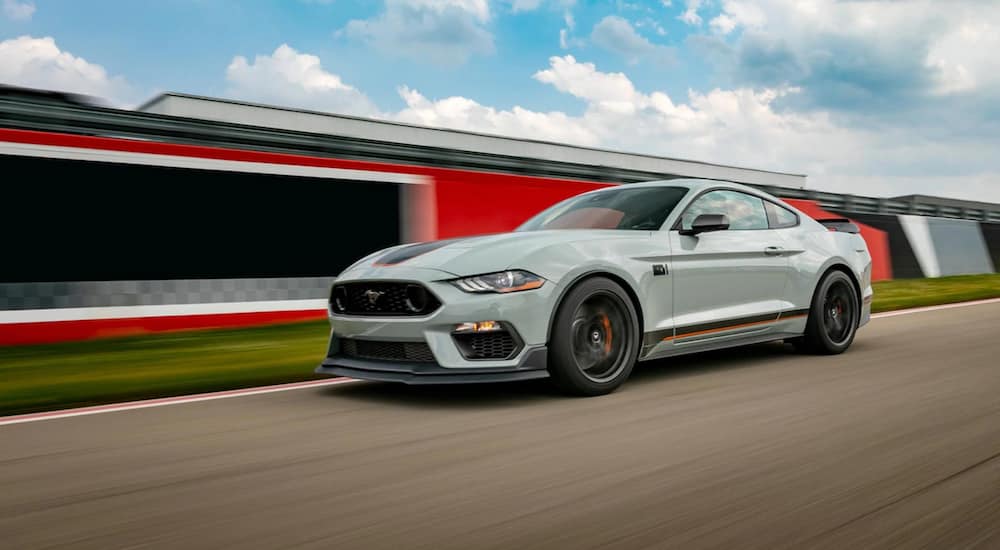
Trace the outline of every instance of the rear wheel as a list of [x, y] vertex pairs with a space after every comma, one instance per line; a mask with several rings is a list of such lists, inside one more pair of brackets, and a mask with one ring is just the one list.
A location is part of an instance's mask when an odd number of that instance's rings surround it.
[[606, 394], [615, 390], [628, 378], [635, 364], [639, 349], [639, 326], [635, 309], [626, 292], [616, 283], [601, 276], [583, 281], [569, 291], [558, 308], [554, 321], [549, 350], [549, 371], [553, 381], [562, 390], [572, 394], [589, 396]]
[[838, 354], [847, 350], [853, 342], [858, 326], [860, 311], [858, 295], [851, 279], [843, 271], [831, 271], [822, 280], [816, 290], [811, 307], [804, 336], [792, 342], [801, 351], [818, 354]]

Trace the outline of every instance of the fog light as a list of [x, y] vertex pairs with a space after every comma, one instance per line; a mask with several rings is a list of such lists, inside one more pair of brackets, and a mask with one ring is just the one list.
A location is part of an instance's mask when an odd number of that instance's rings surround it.
[[455, 331], [457, 333], [476, 333], [493, 332], [503, 330], [503, 329], [499, 321], [480, 321], [478, 322], [474, 322], [462, 323], [456, 326]]

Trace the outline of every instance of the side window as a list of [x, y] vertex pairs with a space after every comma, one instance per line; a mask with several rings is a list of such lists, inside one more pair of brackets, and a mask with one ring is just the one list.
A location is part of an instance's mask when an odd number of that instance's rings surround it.
[[723, 214], [727, 216], [732, 230], [769, 229], [768, 218], [763, 200], [759, 198], [741, 192], [728, 190], [717, 190], [706, 193], [694, 201], [687, 209], [681, 219], [681, 225], [683, 229], [690, 229], [692, 223], [700, 214]]
[[796, 214], [785, 208], [770, 202], [765, 202], [765, 207], [769, 223], [771, 228], [783, 228], [798, 226], [798, 218]]

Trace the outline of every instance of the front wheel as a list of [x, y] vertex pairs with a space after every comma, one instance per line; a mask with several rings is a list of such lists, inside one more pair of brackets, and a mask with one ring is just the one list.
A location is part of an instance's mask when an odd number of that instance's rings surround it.
[[556, 313], [549, 348], [549, 372], [554, 383], [565, 392], [576, 395], [591, 396], [606, 394], [615, 390], [629, 377], [638, 356], [640, 344], [639, 324], [634, 306], [625, 291], [615, 282], [602, 277], [593, 277], [575, 286], [565, 296]]
[[810, 310], [804, 336], [792, 342], [799, 350], [810, 353], [829, 355], [842, 353], [850, 347], [857, 331], [860, 315], [860, 309], [858, 295], [851, 279], [843, 271], [830, 271], [817, 287]]

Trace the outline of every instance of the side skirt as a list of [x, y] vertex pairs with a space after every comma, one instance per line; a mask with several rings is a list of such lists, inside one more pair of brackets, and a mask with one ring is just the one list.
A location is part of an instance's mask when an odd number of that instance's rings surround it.
[[[643, 337], [643, 344], [640, 359], [649, 359], [708, 349], [715, 349], [737, 345], [750, 341], [778, 340], [802, 335], [798, 332], [789, 332], [786, 326], [780, 326], [786, 321], [807, 318], [809, 309], [797, 309], [774, 313], [734, 318], [677, 327], [646, 333]], [[662, 343], [672, 343], [670, 349], [653, 352]], [[777, 324], [779, 329], [787, 329], [775, 332], [771, 330]]]
[[654, 355], [639, 357], [638, 361], [648, 361], [689, 354], [763, 343], [782, 340], [802, 336], [798, 333], [784, 332], [769, 332], [765, 334], [756, 333], [737, 338], [717, 339], [708, 340], [678, 347], [674, 347]]

